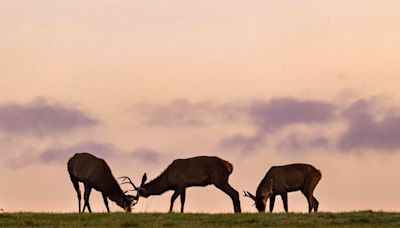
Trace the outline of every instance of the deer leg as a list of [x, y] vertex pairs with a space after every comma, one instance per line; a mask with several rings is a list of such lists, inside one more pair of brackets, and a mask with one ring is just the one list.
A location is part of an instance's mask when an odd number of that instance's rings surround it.
[[185, 212], [184, 211], [185, 197], [186, 193], [186, 189], [185, 189], [181, 192], [180, 196], [181, 202], [181, 213]]
[[313, 208], [313, 201], [312, 197], [313, 199], [312, 195], [310, 196], [309, 196], [307, 200], [308, 200], [309, 208], [309, 213], [311, 213]]
[[110, 213], [108, 202], [107, 197], [103, 192], [102, 195], [104, 202], [105, 205], [108, 213]]
[[228, 195], [229, 195], [233, 202], [234, 210], [235, 213], [239, 213], [241, 212], [241, 208], [240, 204], [239, 195], [237, 191], [228, 184], [230, 183], [225, 183], [227, 184], [219, 185], [214, 185], [218, 188], [224, 192]]
[[[317, 201], [313, 195], [314, 190], [316, 186], [319, 182], [321, 178], [321, 175], [319, 171], [318, 173], [314, 174], [312, 178], [309, 179], [305, 185], [306, 186], [303, 193], [306, 197], [309, 204], [309, 213], [313, 212], [312, 211], [313, 208], [315, 213], [317, 211], [318, 211], [319, 202]], [[304, 194], [305, 193], [307, 194]]]
[[71, 175], [71, 180], [75, 189], [77, 193], [78, 203], [78, 210], [80, 214], [81, 212], [81, 192], [79, 187], [79, 183], [77, 179], [72, 177]]
[[313, 198], [312, 194], [311, 194], [307, 192], [302, 190], [303, 195], [306, 197], [308, 204], [309, 213], [312, 211], [313, 207]]
[[314, 179], [311, 183], [308, 191], [309, 193], [308, 197], [309, 205], [309, 212], [311, 212], [313, 208], [315, 213], [316, 211], [317, 213], [318, 209], [319, 203], [315, 198], [313, 195], [313, 192], [321, 177], [319, 175], [319, 178]]
[[273, 211], [275, 200], [276, 195], [274, 193], [272, 196], [271, 194], [270, 201], [270, 208], [269, 209], [272, 214]]
[[89, 198], [91, 191], [92, 188], [89, 185], [85, 184], [84, 187], [85, 185], [84, 196], [84, 205], [83, 212], [84, 212], [86, 205], [87, 207], [89, 212], [91, 213], [91, 209], [89, 203]]
[[319, 175], [319, 177], [312, 179], [310, 180], [312, 181], [308, 181], [306, 185], [306, 188], [302, 190], [302, 192], [305, 196], [307, 199], [309, 206], [309, 213], [313, 212], [312, 211], [313, 208], [315, 212], [316, 210], [317, 212], [319, 203], [315, 198], [314, 199], [313, 192], [321, 177]]
[[313, 206], [314, 212], [318, 212], [318, 209], [319, 203], [315, 197], [313, 195]]
[[175, 191], [172, 196], [171, 199], [170, 203], [170, 207], [169, 212], [172, 212], [173, 210], [173, 208], [174, 202], [179, 195], [180, 195], [180, 191], [176, 190]]
[[288, 201], [287, 194], [281, 194], [281, 196], [283, 203], [285, 212], [288, 213]]

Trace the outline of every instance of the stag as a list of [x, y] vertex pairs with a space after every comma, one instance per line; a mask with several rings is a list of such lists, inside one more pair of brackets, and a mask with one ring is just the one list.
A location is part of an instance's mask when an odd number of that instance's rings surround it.
[[292, 164], [288, 165], [271, 167], [259, 185], [256, 191], [256, 196], [247, 191], [243, 193], [254, 201], [256, 207], [259, 212], [264, 212], [266, 207], [267, 200], [270, 199], [270, 212], [273, 211], [276, 195], [280, 195], [283, 202], [285, 212], [288, 212], [288, 208], [287, 193], [300, 190], [307, 199], [310, 213], [313, 209], [317, 213], [319, 203], [313, 195], [313, 191], [320, 180], [322, 176], [320, 171], [311, 165], [307, 164]]
[[81, 211], [81, 192], [79, 186], [79, 182], [84, 183], [84, 204], [82, 212], [84, 212], [87, 206], [89, 212], [91, 212], [91, 208], [89, 204], [89, 198], [92, 188], [102, 193], [103, 200], [108, 212], [110, 212], [107, 198], [108, 198], [122, 208], [127, 212], [130, 212], [133, 205], [137, 203], [138, 198], [131, 195], [127, 195], [122, 189], [112, 174], [111, 170], [105, 161], [88, 153], [78, 153], [69, 159], [67, 166], [70, 178], [77, 193], [78, 200], [79, 214]]
[[241, 212], [240, 202], [238, 193], [228, 182], [229, 177], [233, 170], [232, 164], [224, 160], [217, 157], [200, 156], [184, 159], [178, 159], [173, 161], [158, 177], [147, 183], [147, 177], [146, 173], [144, 174], [139, 188], [129, 181], [138, 192], [138, 195], [146, 198], [152, 195], [160, 195], [169, 190], [173, 190], [174, 192], [171, 198], [169, 211], [172, 213], [174, 202], [178, 196], [180, 196], [181, 202], [181, 213], [184, 213], [184, 208], [186, 193], [186, 188], [194, 186], [201, 186], [203, 187], [212, 184], [225, 193], [233, 200], [234, 212]]

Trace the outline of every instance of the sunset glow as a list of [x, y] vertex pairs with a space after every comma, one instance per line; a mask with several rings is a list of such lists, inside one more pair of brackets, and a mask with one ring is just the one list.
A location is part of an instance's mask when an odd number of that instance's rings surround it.
[[[314, 193], [319, 202], [321, 211], [378, 210], [399, 211], [400, 171], [400, 1], [393, 0], [315, 1], [171, 1], [90, 1], [64, 0], [22, 1], [0, 0], [0, 180], [0, 208], [9, 211], [77, 212], [76, 195], [67, 172], [67, 161], [73, 154], [86, 151], [106, 160], [115, 176], [130, 176], [138, 185], [145, 171], [150, 180], [158, 176], [174, 159], [205, 155], [218, 156], [234, 164], [229, 183], [239, 192], [243, 212], [256, 212], [252, 202], [242, 195], [243, 190], [254, 192], [270, 166], [299, 162], [312, 164], [322, 171], [322, 178]], [[232, 201], [216, 187], [210, 186], [204, 188], [191, 188], [187, 190], [185, 210], [189, 212], [232, 212]], [[172, 191], [163, 195], [140, 199], [133, 212], [167, 211]], [[298, 192], [289, 194], [289, 211], [307, 212], [307, 202], [303, 195]], [[92, 211], [106, 211], [100, 193], [94, 191], [91, 196]], [[274, 211], [283, 211], [282, 200], [278, 196]], [[110, 211], [123, 211], [114, 203], [110, 203]]]

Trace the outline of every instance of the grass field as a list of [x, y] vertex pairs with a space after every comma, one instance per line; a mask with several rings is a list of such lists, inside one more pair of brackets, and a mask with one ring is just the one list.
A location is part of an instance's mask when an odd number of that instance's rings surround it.
[[63, 214], [41, 213], [4, 213], [0, 214], [0, 227], [266, 227], [354, 227], [400, 227], [400, 213], [362, 211], [360, 212], [328, 213], [305, 214], [301, 213], [276, 213], [272, 214], [268, 213], [262, 214], [255, 213], [237, 214], [189, 214], [167, 213], [134, 213], [130, 214], [122, 213], [99, 213], [87, 214], [67, 213]]

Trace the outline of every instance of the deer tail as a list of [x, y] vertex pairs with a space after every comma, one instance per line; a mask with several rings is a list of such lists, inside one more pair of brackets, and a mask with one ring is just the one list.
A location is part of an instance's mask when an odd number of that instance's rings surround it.
[[227, 169], [230, 175], [233, 171], [233, 165], [229, 162], [221, 159], [224, 165]]
[[322, 174], [320, 170], [316, 169], [316, 177], [318, 180], [318, 181], [322, 178]]

